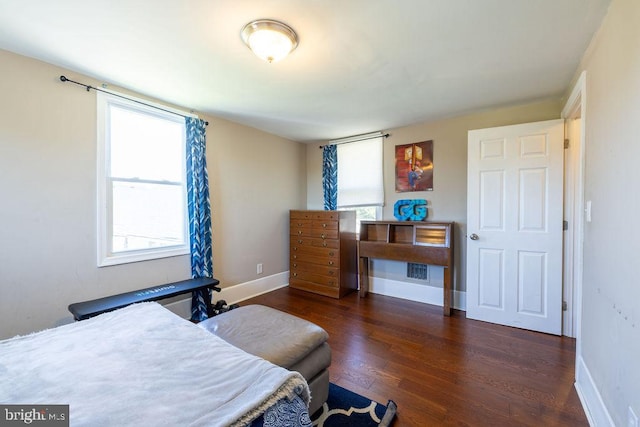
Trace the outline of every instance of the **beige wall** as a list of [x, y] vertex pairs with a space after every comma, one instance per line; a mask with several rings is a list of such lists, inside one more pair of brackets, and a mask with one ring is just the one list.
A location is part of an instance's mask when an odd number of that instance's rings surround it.
[[[455, 243], [456, 247], [455, 290], [465, 291], [466, 225], [467, 135], [468, 130], [530, 122], [559, 118], [562, 105], [559, 99], [508, 107], [442, 120], [394, 129], [385, 129], [391, 136], [384, 141], [384, 162], [385, 206], [383, 212], [383, 219], [393, 219], [393, 207], [396, 200], [410, 198], [423, 198], [429, 201], [428, 219], [438, 221], [453, 221], [457, 222]], [[394, 146], [426, 140], [434, 140], [434, 190], [427, 192], [396, 193], [394, 177], [395, 172], [394, 157]], [[316, 143], [307, 146], [307, 206], [311, 209], [321, 209], [323, 205], [322, 192], [322, 152]], [[420, 281], [406, 279], [406, 264], [378, 261], [373, 264], [373, 275], [421, 285]], [[442, 275], [438, 268], [433, 268], [432, 276], [439, 279]]]
[[581, 356], [615, 425], [627, 425], [627, 412], [630, 405], [640, 417], [640, 281], [636, 267], [640, 253], [640, 232], [636, 224], [640, 207], [639, 185], [640, 181], [640, 18], [640, 3], [636, 0], [614, 0], [599, 32], [578, 72], [586, 69], [586, 110], [585, 119], [586, 133], [585, 200], [592, 200], [592, 221], [585, 223], [581, 335], [579, 342]]
[[214, 118], [208, 129], [207, 144], [209, 150], [207, 154], [212, 205], [214, 249], [214, 275], [228, 285], [242, 283], [256, 278], [256, 263], [263, 263], [263, 276], [284, 272], [289, 270], [288, 248], [289, 244], [289, 209], [303, 209], [306, 196], [305, 146], [244, 126]]
[[[186, 256], [100, 268], [96, 268], [96, 108], [95, 93], [58, 80], [61, 74], [97, 86], [99, 82], [51, 65], [0, 50], [0, 107], [0, 298], [0, 339], [54, 326], [72, 320], [66, 306], [71, 303], [169, 282], [190, 278], [190, 258]], [[303, 208], [306, 200], [305, 175], [305, 149], [303, 145], [213, 117], [203, 117], [210, 122], [207, 132], [207, 152], [213, 216], [214, 274], [225, 287], [257, 279], [256, 262], [265, 265], [262, 277], [288, 270], [287, 215], [290, 208]]]

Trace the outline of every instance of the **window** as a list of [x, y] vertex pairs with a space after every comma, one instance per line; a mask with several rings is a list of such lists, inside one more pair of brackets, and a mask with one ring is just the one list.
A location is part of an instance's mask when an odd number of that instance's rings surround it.
[[382, 206], [359, 206], [361, 207], [341, 208], [337, 208], [340, 210], [352, 210], [356, 212], [356, 233], [359, 234], [360, 230], [360, 222], [364, 220], [379, 220], [382, 216]]
[[360, 220], [375, 220], [381, 218], [381, 212], [384, 201], [383, 172], [383, 150], [382, 137], [337, 145], [338, 167], [338, 210], [356, 210], [356, 229], [359, 234]]
[[98, 92], [98, 266], [104, 266], [185, 254], [189, 253], [188, 219], [186, 200], [185, 144], [186, 139], [185, 122], [182, 116], [143, 105], [108, 94]]

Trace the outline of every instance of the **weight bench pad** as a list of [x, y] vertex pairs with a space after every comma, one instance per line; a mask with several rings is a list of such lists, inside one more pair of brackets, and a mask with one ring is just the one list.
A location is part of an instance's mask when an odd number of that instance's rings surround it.
[[248, 305], [237, 308], [202, 321], [198, 325], [244, 351], [262, 358], [289, 370], [300, 372], [308, 382], [311, 393], [310, 414], [321, 407], [328, 395], [329, 378], [328, 369], [331, 363], [331, 351], [327, 341], [328, 335], [324, 329], [308, 321], [272, 308], [260, 305]]
[[328, 340], [328, 335], [325, 330], [310, 322], [272, 308], [260, 305], [248, 305], [232, 310], [199, 323], [201, 327], [222, 338], [229, 343], [249, 353], [256, 355], [288, 369], [301, 360]]

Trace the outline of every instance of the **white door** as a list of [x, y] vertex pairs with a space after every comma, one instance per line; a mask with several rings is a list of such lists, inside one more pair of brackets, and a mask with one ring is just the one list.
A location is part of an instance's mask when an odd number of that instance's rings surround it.
[[562, 119], [549, 121], [469, 131], [468, 142], [467, 233], [467, 317], [479, 320], [560, 335], [562, 326], [562, 274], [563, 166], [564, 128]]

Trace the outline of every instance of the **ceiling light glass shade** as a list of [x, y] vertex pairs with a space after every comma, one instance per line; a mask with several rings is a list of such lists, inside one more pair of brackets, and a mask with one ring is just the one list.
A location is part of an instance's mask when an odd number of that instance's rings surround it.
[[260, 58], [270, 63], [279, 61], [285, 57], [296, 48], [298, 41], [297, 36], [293, 29], [285, 24], [277, 21], [263, 19], [248, 23], [243, 29], [241, 33], [242, 38], [246, 45]]

